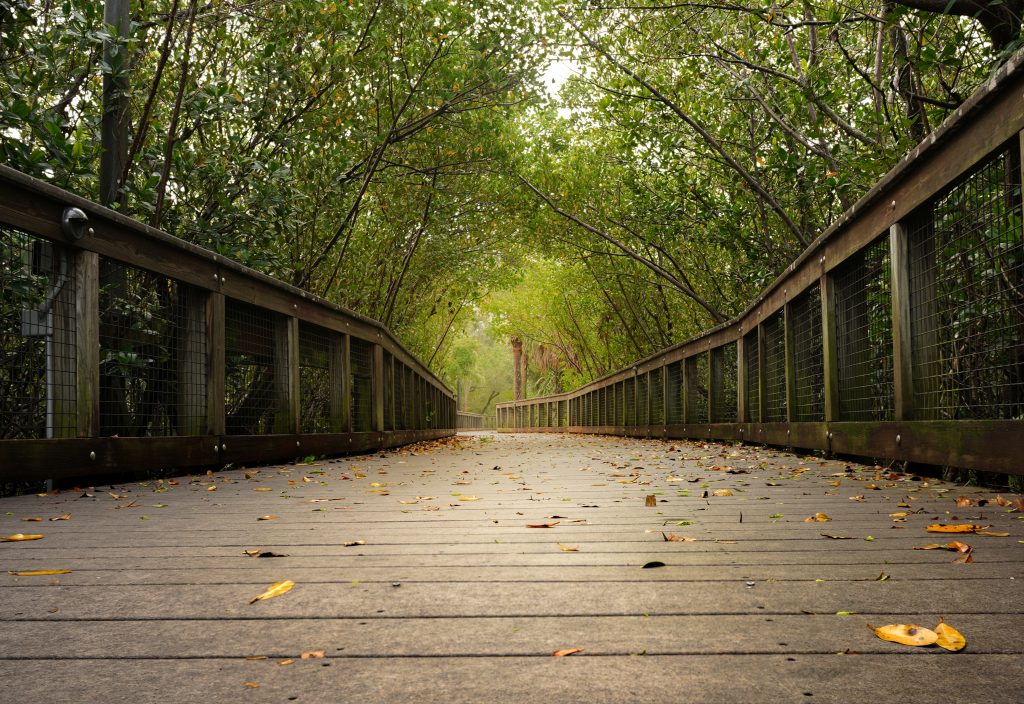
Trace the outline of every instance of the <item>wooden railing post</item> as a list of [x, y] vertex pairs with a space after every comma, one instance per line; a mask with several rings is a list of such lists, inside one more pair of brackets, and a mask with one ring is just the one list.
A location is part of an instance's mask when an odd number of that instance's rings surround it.
[[371, 369], [372, 397], [372, 431], [383, 432], [385, 427], [384, 422], [384, 403], [385, 393], [384, 370], [384, 350], [381, 344], [375, 343], [372, 348]]
[[[54, 437], [95, 437], [100, 434], [99, 335], [99, 255], [93, 252], [75, 251], [68, 254], [69, 266], [68, 276], [75, 286], [64, 286], [53, 306], [54, 338], [52, 343], [56, 349], [73, 350], [74, 360], [69, 360], [58, 354], [53, 361], [55, 366], [54, 375], [57, 382], [54, 386]], [[75, 321], [62, 320], [61, 311], [73, 311]], [[63, 383], [62, 377], [67, 379], [73, 371], [76, 384]], [[75, 331], [73, 348], [70, 336], [71, 330]], [[62, 393], [73, 394], [73, 397], [62, 397]], [[62, 300], [66, 296], [74, 301]]]
[[290, 316], [274, 315], [274, 390], [277, 403], [274, 419], [274, 432], [278, 434], [290, 434], [299, 432], [299, 400], [298, 319]]
[[207, 432], [216, 437], [223, 435], [226, 431], [225, 403], [226, 385], [226, 343], [225, 334], [226, 300], [223, 294], [216, 292], [209, 292], [206, 298], [206, 337], [207, 341], [206, 372], [206, 422]]
[[894, 418], [898, 421], [914, 419], [914, 403], [913, 366], [910, 294], [909, 244], [906, 230], [902, 223], [891, 225], [889, 242], [890, 247], [891, 291], [893, 352]]

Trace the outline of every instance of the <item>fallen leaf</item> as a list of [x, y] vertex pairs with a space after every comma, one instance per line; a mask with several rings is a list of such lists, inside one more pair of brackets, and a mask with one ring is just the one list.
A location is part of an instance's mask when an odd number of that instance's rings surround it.
[[819, 512], [803, 520], [806, 522], [812, 523], [815, 522], [827, 522], [832, 520], [828, 515], [820, 512]]
[[263, 515], [265, 516], [258, 517], [257, 520], [260, 521], [266, 521], [275, 520], [279, 518], [277, 515]]
[[242, 686], [249, 688], [259, 688], [260, 686], [258, 683], [254, 682], [245, 682]]
[[19, 533], [8, 536], [0, 536], [0, 541], [7, 542], [13, 542], [35, 540], [41, 539], [45, 536], [37, 534], [24, 534]]
[[884, 640], [911, 646], [924, 646], [933, 644], [937, 642], [938, 636], [935, 632], [925, 628], [910, 624], [894, 624], [876, 628], [867, 623], [868, 628], [872, 630], [878, 637]]
[[647, 495], [645, 499], [645, 507], [657, 507], [657, 500], [656, 496], [652, 494], [653, 495]]
[[728, 489], [718, 489], [712, 492], [712, 496], [724, 497], [725, 496], [733, 496], [732, 490]]
[[897, 512], [895, 513], [890, 513], [889, 515], [890, 517], [899, 518], [903, 518], [907, 516], [909, 514], [906, 512]]
[[258, 487], [253, 489], [253, 491], [260, 492], [269, 492], [274, 490], [270, 487]]
[[663, 567], [667, 565], [664, 562], [658, 561], [651, 561], [642, 565], [642, 569], [649, 569]]
[[561, 544], [558, 544], [559, 550], [567, 552], [574, 552], [579, 551], [579, 546], [569, 546]]
[[54, 521], [71, 520], [71, 513], [65, 513], [60, 516], [50, 518], [49, 521]]
[[38, 517], [25, 517], [27, 518], [23, 518], [20, 520], [27, 522], [42, 522], [44, 518]]
[[1000, 495], [997, 495], [993, 501], [995, 503], [1000, 506], [1009, 506], [1013, 503]]
[[971, 499], [964, 496], [961, 496], [955, 499], [955, 503], [957, 507], [968, 507], [974, 504]]
[[993, 537], [1007, 537], [1011, 534], [1007, 532], [981, 531], [976, 531], [976, 535], [986, 536]]
[[583, 651], [583, 648], [568, 648], [555, 651], [552, 654], [552, 656], [557, 657], [562, 657], [572, 655]]
[[880, 582], [887, 581], [890, 579], [890, 575], [887, 574], [883, 572], [880, 572], [878, 576], [876, 577], [874, 581], [878, 581]]
[[927, 532], [940, 533], [973, 533], [988, 527], [975, 524], [932, 524], [926, 527]]
[[207, 487], [207, 491], [215, 491], [219, 488], [215, 485], [214, 485]]
[[366, 544], [365, 540], [354, 540], [356, 541], [351, 541], [343, 543], [343, 546], [348, 547], [365, 545]]
[[255, 655], [251, 656], [247, 656], [244, 658], [248, 661], [260, 661], [268, 659], [268, 656], [264, 655]]
[[249, 603], [252, 604], [259, 600], [264, 600], [280, 596], [291, 590], [294, 586], [294, 582], [291, 580], [285, 580], [271, 585], [265, 592], [251, 599]]
[[466, 496], [460, 495], [458, 498], [459, 501], [475, 501], [480, 500], [480, 497], [472, 496]]
[[864, 495], [856, 495], [858, 496], [852, 496], [848, 499], [852, 501], [863, 502], [865, 499]]
[[947, 650], [955, 652], [963, 649], [966, 645], [966, 640], [962, 634], [954, 628], [946, 624], [940, 616], [940, 622], [935, 631], [938, 637], [936, 644]]
[[418, 501], [416, 500], [411, 500], [405, 501], [407, 500], [401, 500], [400, 503], [406, 505], [413, 505], [418, 503]]
[[972, 551], [972, 546], [956, 541], [954, 541], [947, 544], [932, 544], [924, 546], [916, 546], [912, 549], [919, 550], [923, 550], [942, 549], [965, 553]]
[[8, 571], [8, 575], [23, 576], [40, 576], [69, 574], [73, 570], [59, 569], [57, 570], [40, 570], [18, 571]]
[[281, 666], [289, 665], [293, 664], [294, 660], [289, 658], [278, 661], [277, 665], [283, 665]]
[[853, 539], [853, 536], [838, 535], [826, 534], [822, 533], [821, 536], [831, 539], [842, 540], [849, 539]]
[[663, 532], [662, 534], [665, 541], [674, 542], [696, 542], [696, 538], [681, 535], [674, 533], [667, 533], [667, 534]]
[[555, 526], [559, 524], [559, 521], [555, 521], [549, 523], [527, 524], [527, 528], [550, 528]]
[[321, 650], [322, 651], [309, 651], [303, 652], [300, 656], [302, 660], [315, 659], [322, 659], [326, 658], [325, 651]]

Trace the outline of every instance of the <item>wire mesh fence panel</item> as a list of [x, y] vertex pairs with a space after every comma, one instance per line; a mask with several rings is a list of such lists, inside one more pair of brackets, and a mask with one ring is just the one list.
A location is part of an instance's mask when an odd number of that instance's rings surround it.
[[99, 395], [101, 435], [132, 437], [196, 434], [206, 429], [196, 427], [205, 414], [206, 400], [206, 368], [205, 309], [197, 294], [190, 296], [186, 287], [171, 279], [103, 257], [100, 261]]
[[707, 354], [699, 354], [684, 360], [686, 395], [685, 423], [706, 423], [708, 419], [708, 378], [709, 372]]
[[225, 426], [228, 434], [245, 435], [273, 433], [276, 412], [281, 402], [281, 385], [276, 378], [276, 366], [282, 362], [275, 348], [275, 326], [272, 312], [228, 298], [225, 307]]
[[393, 357], [390, 353], [386, 352], [384, 354], [384, 422], [386, 431], [391, 431], [395, 430], [395, 408], [396, 394], [395, 373], [396, 363]]
[[745, 422], [761, 422], [760, 403], [760, 361], [758, 337], [758, 332], [756, 328], [743, 337], [743, 342], [745, 381]]
[[832, 273], [835, 295], [836, 346], [840, 420], [860, 421], [893, 419], [893, 361], [890, 256], [888, 238], [882, 237], [852, 256]]
[[565, 427], [569, 425], [568, 414], [568, 402], [564, 400], [558, 402], [558, 427]]
[[792, 331], [794, 367], [794, 385], [795, 397], [793, 415], [794, 421], [824, 421], [824, 377], [820, 286], [816, 284], [795, 299], [790, 305], [790, 324]]
[[71, 253], [48, 241], [0, 226], [0, 439], [39, 439], [49, 437], [74, 437], [77, 431], [76, 393], [77, 381], [75, 356], [76, 338], [76, 321], [74, 295], [76, 284], [74, 266]]
[[624, 425], [629, 426], [633, 426], [637, 424], [636, 396], [636, 377], [630, 377], [623, 381], [623, 390], [625, 401], [625, 414]]
[[647, 425], [649, 422], [649, 374], [641, 374], [636, 377], [637, 391], [637, 416], [636, 425]]
[[788, 419], [786, 389], [785, 328], [783, 312], [779, 311], [766, 319], [763, 324], [765, 358], [763, 367], [765, 376], [764, 385], [765, 395], [764, 422], [784, 422]]
[[682, 403], [682, 361], [670, 363], [666, 368], [666, 395], [665, 404], [667, 424], [678, 424], [683, 422]]
[[352, 428], [353, 432], [370, 432], [373, 428], [372, 418], [373, 414], [373, 390], [372, 385], [373, 379], [372, 366], [373, 344], [369, 342], [353, 336], [350, 340], [351, 361], [350, 366], [351, 392], [351, 408]]
[[914, 216], [910, 224], [910, 297], [915, 419], [991, 419], [1024, 417], [1024, 244], [1022, 240], [1020, 170], [1018, 151], [1015, 145], [992, 156], [975, 171]]
[[651, 381], [651, 418], [650, 420], [652, 424], [661, 424], [665, 423], [664, 412], [664, 366], [651, 371], [650, 375]]
[[[299, 328], [299, 407], [301, 433], [316, 433], [329, 432], [331, 428], [331, 365], [332, 338], [336, 334], [315, 325], [300, 321]], [[332, 348], [337, 349], [336, 343]]]
[[716, 372], [713, 376], [711, 388], [713, 413], [710, 422], [737, 422], [737, 343], [732, 342], [712, 350], [712, 355]]
[[547, 405], [544, 403], [540, 403], [538, 406], [538, 427], [547, 427]]

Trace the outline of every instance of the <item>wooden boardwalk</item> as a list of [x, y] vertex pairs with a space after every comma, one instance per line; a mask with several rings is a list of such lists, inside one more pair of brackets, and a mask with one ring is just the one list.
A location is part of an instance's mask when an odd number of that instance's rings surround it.
[[[784, 702], [809, 701], [1020, 702], [1024, 669], [1024, 520], [996, 504], [957, 508], [956, 497], [994, 499], [994, 492], [756, 448], [582, 436], [480, 434], [399, 451], [305, 465], [226, 471], [213, 475], [0, 500], [0, 534], [39, 533], [41, 541], [0, 543], [0, 673], [10, 702], [417, 702]], [[877, 639], [864, 624], [914, 623], [933, 628], [942, 616], [967, 637], [963, 652], [900, 646]], [[1010, 537], [938, 535], [924, 531], [932, 522], [989, 524]], [[912, 548], [957, 539], [974, 546], [973, 564], [954, 564], [955, 553]], [[280, 580], [294, 580], [295, 588], [279, 597], [250, 604], [249, 600]], [[73, 569], [60, 576], [14, 576], [7, 571]], [[285, 554], [272, 559], [246, 556], [251, 549]], [[666, 542], [663, 532], [694, 538], [692, 542]], [[570, 657], [552, 657], [553, 650], [583, 648]], [[820, 511], [830, 522], [804, 521]]]

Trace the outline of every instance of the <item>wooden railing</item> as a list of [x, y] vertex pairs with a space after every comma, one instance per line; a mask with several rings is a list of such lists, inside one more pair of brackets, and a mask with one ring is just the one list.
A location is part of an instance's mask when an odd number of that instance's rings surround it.
[[1021, 148], [1024, 125], [1024, 71], [1018, 55], [824, 233], [736, 319], [566, 394], [497, 405], [498, 427], [503, 430], [560, 431], [741, 441], [1024, 475], [1024, 247], [1021, 212]]
[[457, 427], [459, 430], [482, 429], [491, 429], [495, 428], [496, 419], [494, 415], [487, 415], [462, 411], [458, 411], [457, 416]]
[[19, 481], [106, 474], [117, 472], [252, 463], [389, 447], [453, 434], [456, 424], [455, 395], [380, 324], [11, 169], [0, 166], [0, 481]]

